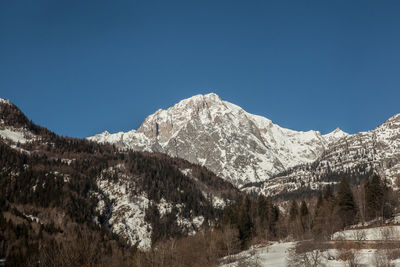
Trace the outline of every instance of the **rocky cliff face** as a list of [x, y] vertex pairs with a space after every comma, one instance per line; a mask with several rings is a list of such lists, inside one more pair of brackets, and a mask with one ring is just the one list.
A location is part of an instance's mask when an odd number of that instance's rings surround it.
[[129, 132], [112, 134], [105, 132], [88, 138], [94, 141], [112, 143], [123, 149], [128, 149], [163, 152], [171, 156], [183, 158], [193, 163], [207, 167], [218, 175], [238, 186], [251, 182], [265, 181], [272, 176], [294, 166], [313, 162], [320, 157], [327, 148], [329, 144], [348, 135], [339, 130], [325, 136], [316, 131], [301, 132], [283, 128], [266, 118], [248, 113], [241, 108], [233, 104], [222, 100], [215, 93], [205, 95], [197, 95], [181, 101], [167, 110], [159, 110], [146, 118], [137, 131], [133, 130]]

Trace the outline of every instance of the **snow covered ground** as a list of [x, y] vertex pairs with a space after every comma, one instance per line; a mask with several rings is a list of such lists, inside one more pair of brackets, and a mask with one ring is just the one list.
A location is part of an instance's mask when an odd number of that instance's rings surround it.
[[[356, 251], [355, 252], [355, 263], [359, 266], [386, 266], [388, 265], [383, 265], [386, 260], [386, 256], [383, 251], [374, 249], [361, 249]], [[338, 251], [334, 249], [331, 249], [325, 252], [325, 256], [321, 262], [321, 266], [332, 267], [340, 267], [349, 266], [350, 263], [339, 260], [328, 260], [329, 256], [338, 257]], [[400, 266], [400, 259], [396, 259], [398, 260], [390, 261], [391, 265], [388, 266]]]
[[335, 233], [332, 237], [333, 240], [356, 240], [360, 241], [365, 240], [400, 240], [400, 226], [385, 226], [363, 229], [351, 229]]
[[286, 259], [290, 249], [294, 248], [296, 242], [284, 242], [280, 243], [273, 243], [272, 245], [258, 248], [253, 248], [235, 255], [230, 256], [223, 258], [221, 262], [228, 262], [233, 261], [230, 263], [219, 265], [222, 267], [236, 267], [241, 265], [239, 264], [251, 265], [252, 263], [261, 266], [286, 266]]
[[[251, 248], [235, 255], [228, 256], [222, 259], [220, 267], [256, 266], [262, 267], [267, 266], [272, 267], [277, 266], [307, 266], [307, 264], [303, 265], [293, 265], [294, 259], [300, 260], [306, 258], [310, 259], [316, 255], [319, 255], [319, 262], [318, 266], [334, 267], [349, 266], [349, 261], [340, 260], [341, 251], [337, 249], [330, 249], [323, 251], [316, 250], [308, 252], [304, 254], [294, 254], [295, 250], [296, 242], [276, 242], [266, 246]], [[391, 241], [398, 240], [400, 243], [400, 225], [393, 226], [384, 226], [361, 229], [351, 229], [335, 233], [332, 237], [332, 240], [374, 241]], [[391, 249], [349, 249], [349, 250], [354, 257], [354, 262], [359, 266], [400, 266], [400, 257], [393, 260], [388, 260], [388, 255], [395, 251]], [[389, 263], [392, 265], [384, 265]]]
[[[295, 266], [290, 264], [290, 257], [294, 254], [291, 254], [295, 246], [296, 242], [284, 242], [280, 243], [274, 243], [269, 246], [261, 247], [247, 250], [238, 254], [222, 258], [220, 267], [256, 266], [265, 267]], [[382, 262], [386, 262], [386, 255], [383, 250], [369, 249], [362, 249], [358, 250], [354, 250], [354, 262], [359, 266], [381, 266]], [[321, 253], [319, 266], [334, 267], [340, 267], [349, 266], [349, 262], [338, 260], [339, 251], [335, 249], [329, 249]], [[391, 266], [400, 266], [400, 259], [390, 261]]]

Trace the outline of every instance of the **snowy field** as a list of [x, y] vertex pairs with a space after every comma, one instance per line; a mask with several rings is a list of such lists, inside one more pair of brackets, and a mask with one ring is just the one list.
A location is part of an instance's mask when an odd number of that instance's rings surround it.
[[260, 266], [286, 266], [286, 258], [290, 249], [294, 247], [296, 243], [294, 242], [284, 242], [280, 243], [274, 243], [269, 246], [251, 249], [240, 253], [235, 255], [230, 256], [223, 258], [223, 261], [232, 261], [231, 263], [219, 265], [222, 267], [234, 267], [238, 266], [242, 264], [250, 266], [252, 263], [256, 264], [256, 262]]
[[[316, 250], [299, 255], [294, 253], [296, 242], [276, 242], [266, 246], [252, 248], [246, 251], [233, 255], [221, 259], [221, 267], [257, 266], [263, 267], [266, 266], [308, 266], [308, 264], [302, 265], [293, 265], [293, 258], [299, 259], [305, 256], [309, 259], [318, 255], [319, 259], [319, 266], [334, 267], [345, 266], [349, 266], [350, 260], [344, 261], [339, 259], [341, 251], [337, 249], [329, 249], [321, 252]], [[332, 237], [332, 240], [374, 241], [387, 241], [400, 240], [400, 226], [384, 226], [364, 229], [351, 229], [335, 233]], [[349, 249], [352, 255], [353, 262], [360, 266], [400, 266], [400, 258], [389, 261], [386, 253], [391, 251], [372, 249]]]
[[354, 240], [358, 241], [369, 240], [400, 240], [400, 226], [383, 226], [381, 227], [370, 228], [364, 229], [352, 229], [339, 232], [335, 233], [332, 237], [332, 240]]
[[[229, 256], [222, 259], [220, 267], [258, 266], [263, 267], [269, 267], [292, 266], [288, 260], [296, 243], [294, 242], [284, 242], [282, 243], [275, 243], [269, 246], [251, 249], [229, 257]], [[382, 262], [386, 261], [385, 255], [382, 251], [374, 249], [363, 249], [354, 251], [354, 262], [356, 262], [358, 266], [381, 266]], [[339, 267], [350, 266], [348, 261], [337, 260], [339, 253], [339, 251], [335, 249], [330, 249], [321, 253], [319, 266], [334, 267]], [[400, 266], [400, 259], [398, 259], [390, 262], [393, 266]]]
[[[357, 264], [357, 266], [388, 266], [382, 264], [386, 261], [386, 257], [383, 251], [378, 250], [374, 249], [363, 249], [355, 251], [355, 261]], [[332, 267], [338, 267], [349, 266], [349, 262], [338, 260], [328, 260], [329, 256], [337, 257], [338, 253], [337, 249], [331, 249], [325, 252], [325, 257], [323, 258], [321, 266]], [[396, 259], [398, 260], [390, 261], [391, 265], [392, 266], [400, 266], [400, 259]], [[272, 266], [270, 265], [264, 265], [267, 266]]]

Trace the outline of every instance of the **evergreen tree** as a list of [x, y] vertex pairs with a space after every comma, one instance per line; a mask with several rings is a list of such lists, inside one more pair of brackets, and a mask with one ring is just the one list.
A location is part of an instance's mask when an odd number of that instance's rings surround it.
[[323, 196], [325, 200], [330, 200], [334, 198], [333, 193], [332, 187], [328, 184], [325, 188]]
[[291, 222], [295, 221], [297, 219], [299, 212], [299, 210], [297, 202], [294, 200], [293, 200], [290, 207], [289, 214], [289, 218]]
[[262, 224], [267, 220], [268, 220], [268, 205], [267, 200], [264, 195], [260, 195], [257, 200], [257, 212], [259, 217]]
[[251, 201], [248, 195], [243, 200], [240, 209], [239, 213], [238, 222], [239, 238], [241, 241], [241, 245], [243, 249], [245, 248], [252, 235], [253, 227], [253, 225], [250, 214], [251, 208]]
[[299, 216], [299, 208], [297, 202], [294, 200], [293, 200], [290, 207], [289, 212], [289, 219], [288, 224], [289, 230], [295, 238], [300, 238], [303, 232]]
[[304, 200], [301, 202], [300, 211], [300, 218], [303, 231], [303, 232], [307, 232], [309, 229], [309, 213], [306, 202]]
[[272, 229], [275, 225], [279, 218], [279, 209], [277, 206], [273, 205], [272, 200], [270, 196], [267, 197], [267, 202], [269, 226], [269, 227], [272, 232]]
[[308, 210], [306, 202], [304, 200], [301, 202], [300, 211], [300, 216], [303, 217], [308, 215]]
[[384, 193], [384, 188], [381, 181], [380, 177], [376, 175], [373, 175], [369, 181], [365, 184], [365, 192], [366, 208], [367, 218], [370, 219], [377, 218], [382, 215], [383, 211]]
[[319, 194], [316, 207], [316, 214], [318, 210], [323, 204], [323, 199], [322, 194], [323, 193]]
[[337, 197], [338, 205], [338, 214], [342, 221], [344, 227], [351, 224], [354, 223], [357, 213], [357, 209], [351, 189], [347, 179], [343, 178], [345, 179], [342, 179], [339, 185], [339, 189]]

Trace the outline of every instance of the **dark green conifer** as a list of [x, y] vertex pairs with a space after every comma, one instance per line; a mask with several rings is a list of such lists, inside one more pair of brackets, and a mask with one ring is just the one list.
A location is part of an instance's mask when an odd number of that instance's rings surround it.
[[357, 213], [357, 209], [351, 189], [347, 179], [343, 178], [345, 179], [342, 179], [339, 185], [338, 195], [337, 193], [338, 209], [339, 207], [338, 213], [343, 223], [343, 227], [351, 224], [354, 223]]

